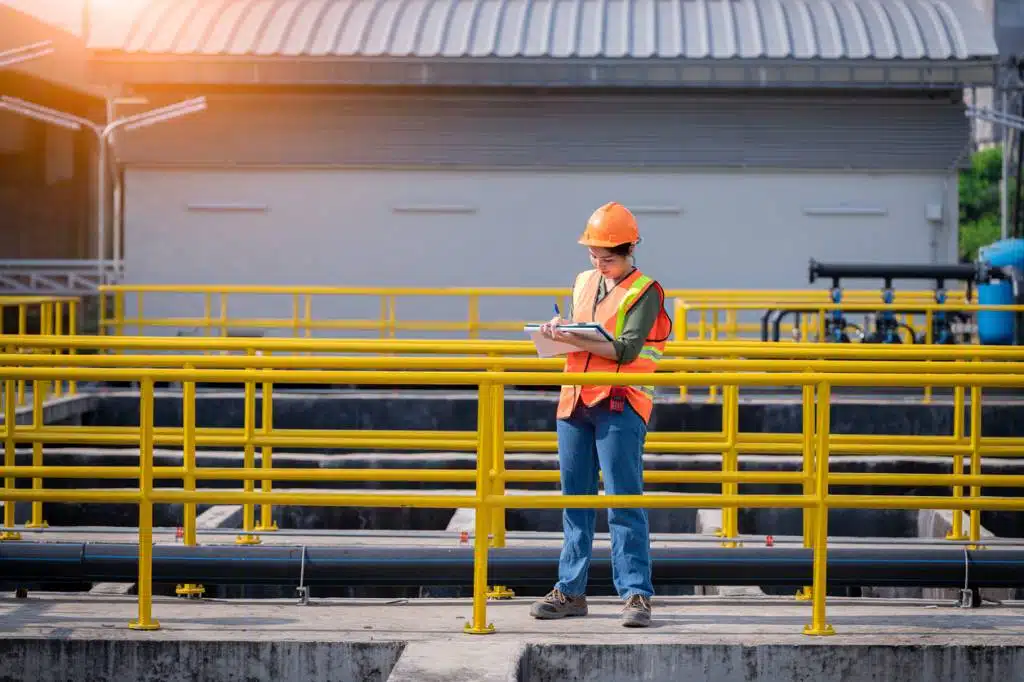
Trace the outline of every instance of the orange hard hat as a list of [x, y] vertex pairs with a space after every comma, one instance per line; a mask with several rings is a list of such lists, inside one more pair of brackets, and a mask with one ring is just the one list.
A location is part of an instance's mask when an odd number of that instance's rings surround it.
[[609, 248], [624, 244], [637, 244], [640, 240], [637, 223], [633, 214], [622, 205], [616, 202], [609, 202], [599, 208], [592, 214], [578, 243], [588, 246]]

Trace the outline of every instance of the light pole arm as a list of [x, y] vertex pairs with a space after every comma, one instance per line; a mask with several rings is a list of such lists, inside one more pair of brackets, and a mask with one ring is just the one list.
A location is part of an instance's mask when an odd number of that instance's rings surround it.
[[[110, 136], [120, 128], [129, 129], [144, 127], [203, 110], [207, 107], [205, 97], [198, 97], [111, 121], [101, 128], [97, 126], [95, 130], [99, 139], [99, 199], [100, 205], [98, 213], [101, 219], [98, 231], [97, 251], [101, 270], [106, 259], [106, 186], [108, 167], [107, 157]], [[112, 225], [111, 236], [116, 261], [122, 258], [120, 236], [117, 225]]]
[[0, 52], [0, 67], [8, 67], [23, 62], [49, 55], [55, 51], [50, 40], [45, 40]]
[[[206, 109], [206, 97], [194, 98], [119, 119], [100, 125], [86, 118], [53, 109], [12, 97], [0, 96], [0, 109], [5, 109], [26, 117], [72, 130], [88, 129], [97, 139], [98, 152], [97, 167], [97, 264], [101, 283], [105, 283], [106, 245], [106, 201], [107, 197], [108, 145], [111, 134], [122, 127], [127, 130], [148, 126]], [[118, 233], [114, 232], [115, 255], [119, 255]]]
[[18, 98], [7, 96], [0, 96], [0, 106], [27, 117], [59, 125], [69, 123], [73, 123], [90, 130], [99, 138], [103, 129], [100, 125], [86, 118], [29, 102]]
[[148, 126], [202, 110], [206, 109], [205, 97], [199, 97], [143, 112], [112, 121], [100, 130], [101, 139], [108, 139], [110, 135], [118, 129], [123, 127], [129, 129]]

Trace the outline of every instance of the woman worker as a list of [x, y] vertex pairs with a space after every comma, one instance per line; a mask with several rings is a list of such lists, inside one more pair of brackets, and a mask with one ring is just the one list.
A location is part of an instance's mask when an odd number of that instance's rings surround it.
[[[636, 219], [625, 207], [613, 201], [595, 210], [578, 242], [588, 248], [593, 269], [580, 273], [575, 281], [569, 318], [573, 322], [597, 322], [615, 341], [584, 339], [557, 329], [562, 320], [558, 315], [540, 329], [546, 337], [573, 345], [580, 350], [568, 353], [565, 372], [653, 372], [671, 332], [671, 321], [664, 307], [665, 295], [661, 286], [633, 265], [633, 250], [640, 240]], [[643, 486], [643, 454], [647, 428], [653, 406], [654, 386], [562, 386], [557, 411], [557, 435], [562, 495], [597, 495], [599, 469], [603, 474], [606, 493], [614, 495], [641, 495]], [[642, 628], [650, 624], [652, 587], [648, 517], [645, 509], [608, 509], [614, 586], [623, 603], [622, 625]], [[563, 514], [564, 541], [560, 557], [558, 579], [551, 592], [531, 606], [531, 615], [542, 620], [587, 615], [586, 589], [596, 517], [595, 509], [564, 509]]]

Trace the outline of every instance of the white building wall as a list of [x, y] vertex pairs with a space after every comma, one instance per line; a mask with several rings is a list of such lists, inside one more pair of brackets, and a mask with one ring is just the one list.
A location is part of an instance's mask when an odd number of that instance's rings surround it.
[[[639, 248], [639, 266], [669, 288], [799, 288], [807, 286], [807, 260], [878, 262], [948, 262], [955, 257], [956, 177], [937, 174], [865, 174], [774, 172], [622, 172], [326, 170], [177, 170], [132, 168], [126, 173], [126, 283], [151, 284], [254, 284], [366, 286], [547, 286], [568, 287], [577, 271], [589, 267], [584, 248], [575, 243], [590, 212], [605, 201], [617, 200], [636, 210], [645, 242]], [[407, 300], [400, 303], [399, 317], [466, 319], [465, 301]], [[543, 319], [551, 314], [550, 302], [489, 301], [482, 308], [484, 318]], [[313, 317], [379, 317], [380, 301], [316, 299]], [[145, 300], [145, 315], [202, 315], [202, 299], [151, 295]], [[230, 315], [292, 316], [291, 299], [232, 300]], [[928, 206], [945, 204], [944, 225], [928, 220]]]

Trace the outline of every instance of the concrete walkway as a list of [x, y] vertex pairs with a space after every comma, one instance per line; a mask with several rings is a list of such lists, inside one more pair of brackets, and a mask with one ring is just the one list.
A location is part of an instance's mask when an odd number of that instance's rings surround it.
[[153, 612], [163, 628], [153, 632], [130, 631], [126, 625], [136, 614], [137, 600], [125, 596], [30, 594], [28, 599], [0, 598], [0, 654], [6, 679], [148, 679], [388, 680], [403, 681], [620, 680], [626, 679], [743, 681], [752, 680], [1024, 680], [1024, 602], [962, 610], [947, 602], [835, 599], [828, 604], [828, 619], [838, 634], [824, 639], [800, 634], [810, 617], [811, 606], [786, 597], [727, 598], [717, 597], [658, 598], [651, 629], [626, 630], [618, 624], [619, 602], [607, 598], [593, 599], [589, 618], [540, 623], [528, 617], [528, 598], [489, 603], [488, 618], [498, 630], [491, 636], [470, 636], [461, 631], [472, 611], [469, 600], [313, 600], [305, 607], [292, 600], [241, 601], [156, 599]]

